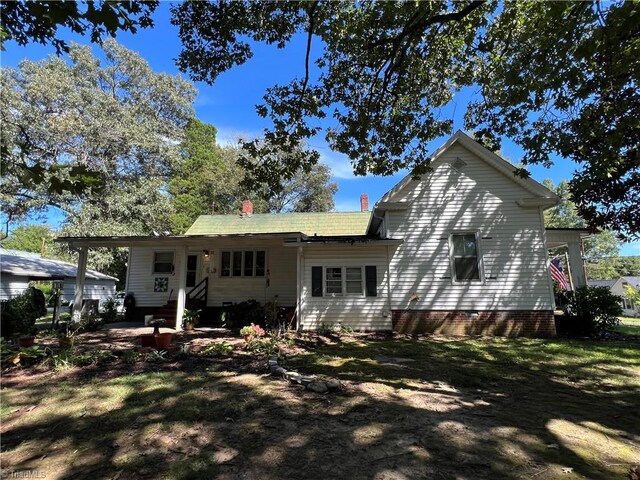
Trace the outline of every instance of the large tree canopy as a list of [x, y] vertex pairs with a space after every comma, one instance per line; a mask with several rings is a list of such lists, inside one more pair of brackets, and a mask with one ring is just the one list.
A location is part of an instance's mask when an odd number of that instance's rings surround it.
[[238, 161], [240, 156], [237, 147], [221, 147], [216, 142], [216, 128], [194, 118], [185, 129], [185, 139], [181, 146], [181, 160], [177, 162], [168, 185], [168, 191], [172, 197], [173, 212], [170, 217], [171, 228], [174, 233], [183, 233], [199, 215], [234, 213], [239, 211], [242, 200], [249, 199], [254, 203], [255, 213], [295, 211], [302, 212], [325, 211], [333, 209], [334, 203], [333, 196], [337, 190], [337, 185], [331, 181], [331, 171], [325, 164], [315, 164], [308, 173], [301, 169], [297, 171], [291, 179], [279, 181], [275, 189], [259, 182], [251, 182], [252, 186], [247, 186], [247, 172]]
[[22, 61], [17, 69], [2, 69], [0, 92], [0, 116], [2, 123], [2, 180], [0, 186], [0, 200], [3, 212], [18, 218], [26, 213], [54, 205], [68, 214], [77, 212], [82, 203], [98, 203], [117, 188], [132, 188], [142, 182], [168, 178], [177, 159], [185, 125], [194, 116], [192, 104], [197, 92], [191, 83], [175, 76], [154, 72], [143, 58], [112, 40], [104, 42], [105, 61], [101, 62], [86, 46], [72, 45], [69, 50], [69, 62], [55, 56], [39, 62]]
[[[178, 77], [154, 72], [141, 56], [110, 39], [104, 42], [104, 62], [94, 56], [88, 46], [70, 45], [68, 62], [56, 56], [39, 62], [23, 61], [18, 69], [2, 69], [0, 114], [2, 121], [2, 178], [0, 182], [0, 203], [3, 213], [15, 221], [51, 207], [57, 207], [65, 214], [61, 235], [136, 235], [168, 230], [172, 204], [166, 191], [166, 185], [179, 160], [185, 127], [193, 117], [192, 103], [197, 92], [192, 84]], [[90, 251], [89, 267], [120, 276], [126, 261], [126, 252], [115, 249]]]
[[100, 42], [104, 35], [115, 36], [117, 31], [129, 31], [135, 33], [138, 27], [144, 28], [153, 26], [151, 14], [159, 4], [159, 0], [131, 1], [119, 2], [99, 0], [82, 2], [74, 1], [13, 0], [0, 2], [0, 46], [6, 40], [13, 40], [22, 45], [32, 42], [46, 44], [50, 43], [55, 47], [58, 54], [69, 49], [68, 43], [58, 36], [58, 28], [65, 27], [75, 33], [82, 34], [88, 33], [93, 42]]
[[[509, 137], [525, 149], [524, 165], [540, 163], [550, 166], [555, 154], [580, 164], [568, 187], [579, 212], [593, 227], [607, 227], [633, 237], [640, 233], [640, 174], [639, 139], [640, 15], [638, 2], [498, 2], [494, 1], [434, 2], [261, 2], [220, 0], [213, 2], [187, 2], [173, 6], [173, 23], [179, 26], [183, 47], [177, 65], [197, 80], [212, 82], [223, 72], [248, 60], [252, 55], [250, 41], [271, 43], [283, 48], [302, 33], [307, 41], [307, 55], [301, 61], [300, 76], [268, 90], [257, 112], [273, 122], [262, 144], [248, 142], [249, 157], [268, 159], [276, 149], [292, 152], [308, 138], [319, 133], [323, 117], [332, 116], [336, 121], [325, 132], [330, 147], [349, 156], [356, 174], [372, 173], [386, 175], [408, 167], [415, 175], [428, 171], [428, 141], [452, 133], [452, 120], [442, 112], [462, 86], [474, 86], [480, 93], [466, 112], [466, 126], [498, 149], [500, 136]], [[303, 152], [289, 156], [285, 164], [264, 161], [254, 166], [255, 177], [276, 180], [282, 175], [290, 176], [302, 166], [316, 163], [318, 156]]]

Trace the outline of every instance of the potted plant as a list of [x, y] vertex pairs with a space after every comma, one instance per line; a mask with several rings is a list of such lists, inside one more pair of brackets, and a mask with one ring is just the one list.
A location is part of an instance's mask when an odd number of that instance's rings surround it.
[[199, 316], [202, 310], [191, 310], [185, 309], [183, 316], [183, 323], [182, 325], [185, 330], [192, 330], [197, 327], [199, 320]]
[[34, 345], [35, 343], [35, 335], [29, 334], [23, 334], [25, 335], [21, 335], [18, 339], [18, 343], [20, 347], [30, 347]]

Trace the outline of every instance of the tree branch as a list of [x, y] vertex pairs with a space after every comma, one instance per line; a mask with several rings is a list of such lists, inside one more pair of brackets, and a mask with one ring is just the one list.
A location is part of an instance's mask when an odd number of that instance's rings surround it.
[[384, 37], [368, 44], [365, 48], [370, 49], [392, 43], [401, 42], [404, 38], [417, 32], [422, 31], [431, 25], [459, 21], [484, 4], [488, 0], [475, 0], [461, 10], [451, 13], [434, 15], [411, 25], [410, 21], [400, 33], [394, 37]]

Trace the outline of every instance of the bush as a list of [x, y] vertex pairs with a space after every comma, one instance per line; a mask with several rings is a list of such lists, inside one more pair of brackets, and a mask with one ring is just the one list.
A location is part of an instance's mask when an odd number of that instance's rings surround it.
[[[590, 335], [599, 335], [614, 328], [619, 322], [618, 316], [622, 315], [622, 309], [620, 305], [622, 298], [614, 294], [606, 287], [580, 287], [574, 293], [565, 310], [565, 315], [573, 317], [584, 333]], [[568, 322], [574, 322], [573, 319]]]
[[47, 314], [45, 304], [44, 295], [40, 290], [30, 287], [21, 294], [3, 303], [0, 311], [3, 336], [8, 337], [17, 334], [33, 334], [36, 320], [36, 319]]
[[103, 303], [103, 310], [100, 315], [104, 322], [113, 322], [117, 319], [118, 315], [117, 309], [117, 305], [114, 298], [112, 297], [108, 299]]

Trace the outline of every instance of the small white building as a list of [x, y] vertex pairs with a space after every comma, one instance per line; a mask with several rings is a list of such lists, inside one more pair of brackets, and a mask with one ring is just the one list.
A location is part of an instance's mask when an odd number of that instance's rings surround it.
[[596, 286], [607, 287], [615, 295], [622, 297], [620, 304], [623, 310], [623, 316], [632, 317], [640, 316], [640, 305], [637, 305], [626, 297], [627, 288], [631, 288], [636, 291], [640, 290], [640, 276], [624, 276], [616, 279], [600, 280], [589, 280], [589, 286]]
[[432, 172], [417, 179], [406, 177], [370, 209], [366, 195], [361, 196], [361, 212], [254, 214], [251, 202], [245, 201], [238, 215], [201, 215], [184, 235], [159, 237], [81, 237], [57, 239], [81, 250], [81, 266], [90, 247], [130, 247], [126, 291], [135, 294], [138, 317], [148, 314], [174, 318], [179, 329], [185, 305], [197, 299], [204, 308], [206, 317], [215, 318], [225, 306], [255, 298], [260, 303], [273, 302], [294, 310], [298, 328], [315, 329], [322, 325], [340, 325], [358, 330], [392, 330], [411, 333], [421, 332], [547, 336], [555, 335], [553, 286], [548, 271], [548, 248], [567, 244], [575, 287], [586, 284], [581, 254], [581, 232], [569, 230], [546, 232], [542, 212], [560, 202], [558, 197], [539, 183], [515, 175], [515, 167], [459, 131], [432, 155]]
[[[5, 301], [18, 295], [28, 288], [31, 281], [50, 281], [57, 280], [62, 282], [62, 302], [72, 302], [74, 298], [77, 279], [77, 266], [67, 262], [41, 257], [40, 254], [9, 249], [0, 248], [0, 300]], [[98, 300], [100, 304], [115, 295], [117, 278], [91, 270], [86, 270], [83, 294], [84, 300]]]

